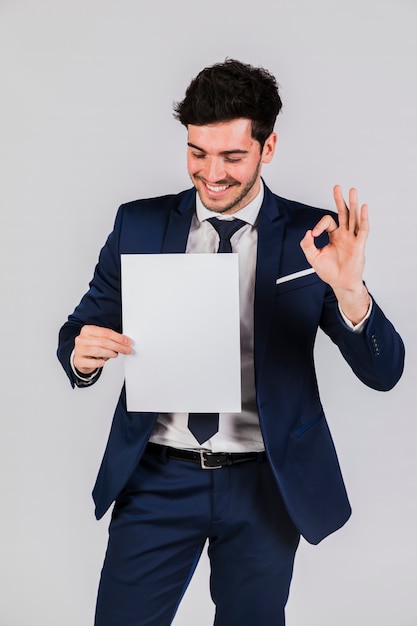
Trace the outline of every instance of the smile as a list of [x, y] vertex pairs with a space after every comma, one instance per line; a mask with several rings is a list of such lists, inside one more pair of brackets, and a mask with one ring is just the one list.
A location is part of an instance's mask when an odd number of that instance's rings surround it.
[[231, 186], [227, 184], [225, 185], [211, 185], [205, 182], [204, 184], [209, 191], [213, 193], [220, 193], [225, 191]]

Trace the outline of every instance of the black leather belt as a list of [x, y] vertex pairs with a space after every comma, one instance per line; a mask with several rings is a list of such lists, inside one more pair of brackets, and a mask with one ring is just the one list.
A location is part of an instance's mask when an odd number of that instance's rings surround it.
[[156, 456], [188, 461], [200, 464], [202, 469], [216, 469], [240, 463], [254, 461], [263, 462], [266, 458], [265, 452], [246, 452], [240, 453], [212, 452], [204, 450], [198, 450], [200, 451], [180, 449], [160, 445], [149, 442], [146, 449], [150, 453]]

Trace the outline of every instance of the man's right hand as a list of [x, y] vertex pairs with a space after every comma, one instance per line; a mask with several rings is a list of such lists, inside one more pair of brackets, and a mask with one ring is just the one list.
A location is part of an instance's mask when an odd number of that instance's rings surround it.
[[103, 367], [106, 361], [111, 358], [116, 358], [119, 353], [124, 354], [128, 354], [132, 353], [131, 338], [110, 329], [92, 325], [84, 325], [81, 329], [80, 333], [75, 339], [75, 344], [73, 358], [73, 362], [74, 366], [80, 373], [88, 375], [98, 369]]

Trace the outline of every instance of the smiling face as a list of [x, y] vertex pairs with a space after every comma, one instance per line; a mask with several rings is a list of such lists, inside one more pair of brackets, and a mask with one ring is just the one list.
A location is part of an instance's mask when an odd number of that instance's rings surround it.
[[187, 165], [189, 174], [202, 202], [208, 209], [218, 213], [231, 214], [237, 212], [253, 200], [259, 191], [262, 164], [270, 162], [274, 153], [276, 142], [276, 134], [272, 133], [267, 139], [261, 152], [259, 142], [251, 137], [251, 120], [240, 118], [229, 121], [216, 123], [202, 126], [188, 124], [188, 140]]

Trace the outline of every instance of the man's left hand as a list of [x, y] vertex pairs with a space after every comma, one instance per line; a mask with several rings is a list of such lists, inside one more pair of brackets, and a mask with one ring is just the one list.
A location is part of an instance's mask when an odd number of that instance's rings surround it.
[[[365, 246], [369, 231], [368, 208], [364, 203], [359, 210], [356, 189], [352, 188], [349, 192], [349, 208], [345, 203], [340, 185], [335, 185], [334, 190], [334, 197], [337, 209], [339, 225], [330, 215], [324, 216], [312, 230], [308, 231], [300, 243], [302, 249], [308, 261], [320, 278], [331, 286], [334, 291], [342, 311], [353, 324], [357, 324], [366, 316], [370, 303], [370, 297], [363, 282], [363, 273], [365, 261]], [[315, 246], [314, 238], [319, 236], [326, 231], [329, 236], [329, 243], [320, 249]]]

